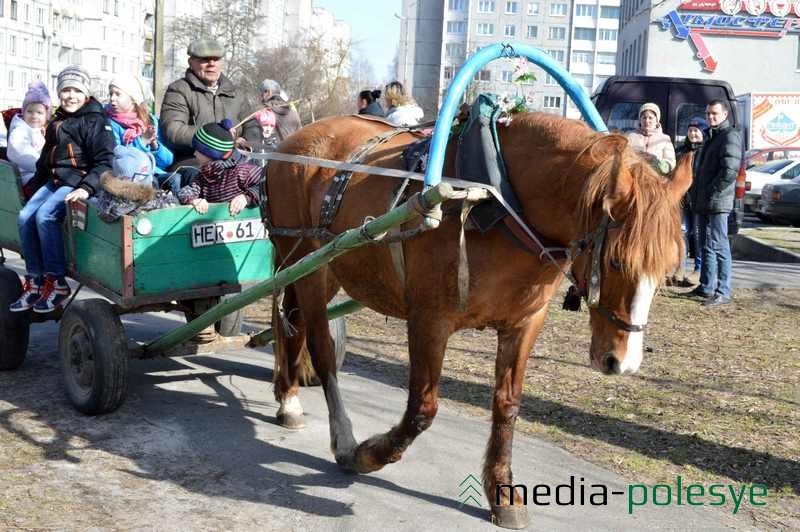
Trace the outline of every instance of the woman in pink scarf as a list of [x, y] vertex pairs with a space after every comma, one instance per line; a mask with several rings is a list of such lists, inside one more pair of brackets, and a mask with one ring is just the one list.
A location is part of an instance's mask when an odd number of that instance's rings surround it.
[[134, 76], [120, 76], [113, 79], [109, 85], [109, 102], [106, 108], [109, 123], [118, 145], [131, 146], [154, 156], [157, 168], [156, 173], [166, 173], [166, 169], [173, 163], [173, 153], [160, 141], [159, 134], [158, 119], [150, 113], [146, 103], [145, 86]]
[[631, 147], [653, 166], [661, 175], [667, 175], [674, 169], [676, 162], [674, 147], [669, 136], [663, 133], [660, 122], [660, 109], [656, 103], [644, 103], [639, 110], [639, 118], [640, 128], [636, 131], [627, 134]]

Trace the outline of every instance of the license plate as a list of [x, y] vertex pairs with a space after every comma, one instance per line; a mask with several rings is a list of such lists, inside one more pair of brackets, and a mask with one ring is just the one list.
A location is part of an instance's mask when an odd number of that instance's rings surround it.
[[261, 219], [253, 218], [255, 219], [249, 219], [210, 223], [193, 225], [191, 231], [191, 240], [193, 248], [202, 247], [213, 245], [255, 240], [267, 238], [267, 233]]

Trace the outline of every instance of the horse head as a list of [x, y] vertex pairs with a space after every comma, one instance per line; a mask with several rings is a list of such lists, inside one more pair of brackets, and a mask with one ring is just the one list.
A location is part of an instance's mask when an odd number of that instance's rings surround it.
[[625, 137], [618, 135], [606, 135], [595, 139], [580, 157], [588, 171], [578, 202], [578, 220], [579, 236], [572, 244], [572, 273], [589, 305], [592, 334], [590, 356], [592, 367], [606, 374], [618, 374], [637, 371], [642, 361], [644, 330], [655, 291], [660, 282], [677, 264], [681, 240], [680, 203], [691, 183], [691, 157], [685, 157], [674, 171], [671, 180], [661, 177], [628, 147]]

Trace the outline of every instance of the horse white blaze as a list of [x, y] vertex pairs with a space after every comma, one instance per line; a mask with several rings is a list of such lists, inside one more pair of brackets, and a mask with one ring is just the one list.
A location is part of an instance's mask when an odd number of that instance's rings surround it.
[[[631, 304], [630, 319], [631, 324], [636, 325], [646, 325], [650, 307], [655, 293], [657, 284], [654, 278], [644, 277], [639, 282]], [[643, 356], [643, 341], [644, 331], [640, 332], [630, 332], [628, 335], [626, 353], [625, 357], [620, 366], [620, 373], [631, 372], [635, 372], [639, 369]]]

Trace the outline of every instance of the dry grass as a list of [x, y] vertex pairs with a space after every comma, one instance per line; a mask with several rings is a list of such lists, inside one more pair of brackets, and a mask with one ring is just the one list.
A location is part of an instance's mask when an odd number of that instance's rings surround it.
[[[629, 480], [643, 483], [674, 482], [678, 474], [687, 483], [766, 484], [770, 495], [767, 506], [739, 510], [757, 527], [790, 529], [799, 527], [800, 503], [800, 344], [797, 326], [800, 315], [800, 291], [735, 291], [735, 304], [712, 311], [668, 289], [655, 299], [645, 340], [648, 352], [637, 376], [617, 378], [603, 376], [588, 368], [589, 331], [585, 309], [580, 315], [563, 311], [557, 296], [530, 361], [518, 429], [550, 441], [583, 458], [616, 471]], [[466, 330], [454, 336], [448, 346], [440, 394], [446, 402], [469, 413], [487, 417], [492, 393], [495, 343], [494, 332]], [[348, 318], [349, 339], [347, 369], [364, 373], [402, 387], [407, 379], [407, 347], [404, 323], [365, 310]], [[255, 308], [251, 315], [265, 319]]]

